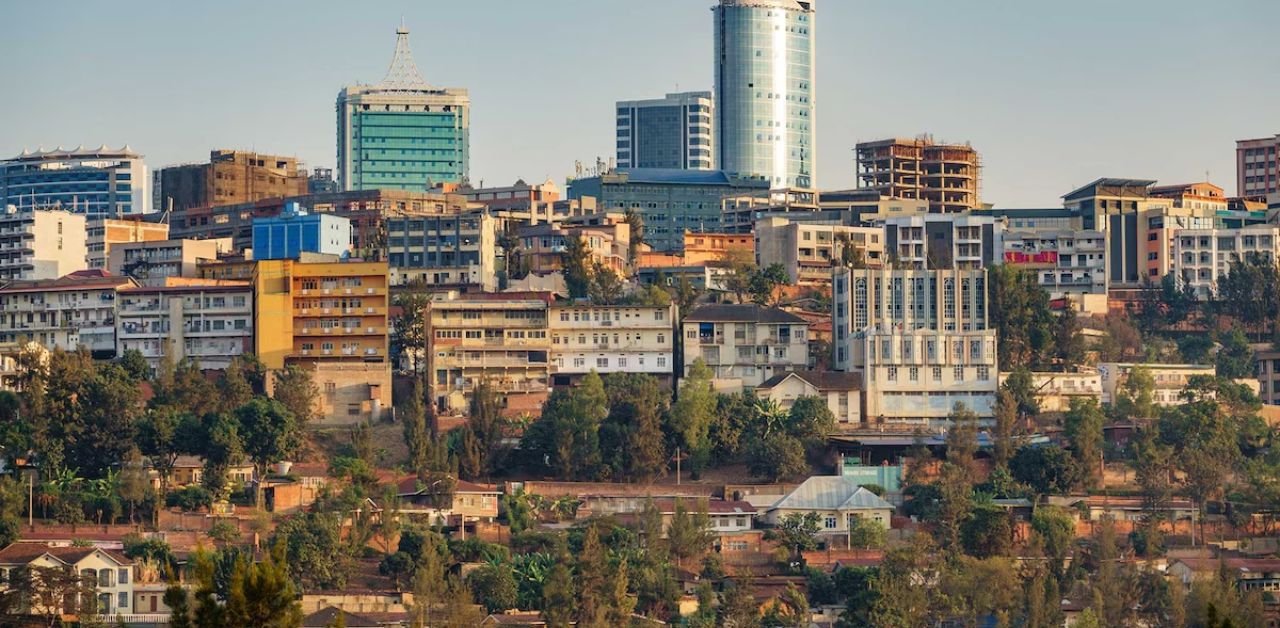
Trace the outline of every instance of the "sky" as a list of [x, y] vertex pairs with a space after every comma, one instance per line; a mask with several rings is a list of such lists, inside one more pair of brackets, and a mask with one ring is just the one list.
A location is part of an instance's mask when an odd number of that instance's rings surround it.
[[[239, 0], [200, 2], [157, 0], [28, 2], [0, 1], [0, 158], [26, 149], [129, 144], [154, 167], [206, 160], [211, 149], [234, 148], [297, 156], [311, 166], [335, 165], [335, 97], [342, 85], [380, 81], [393, 54], [396, 28], [404, 18], [418, 67], [432, 85], [468, 88], [473, 101], [471, 179], [491, 186], [552, 178], [561, 184], [578, 162], [613, 156], [613, 102], [713, 87], [711, 0], [415, 0], [411, 1]], [[983, 159], [981, 199], [1000, 207], [1055, 207], [1064, 193], [1102, 176], [1157, 179], [1167, 184], [1210, 179], [1235, 194], [1234, 140], [1280, 134], [1280, 46], [1275, 46], [1280, 3], [1275, 0], [817, 0], [816, 179], [824, 190], [855, 187], [855, 142], [930, 133], [938, 140], [972, 143]]]

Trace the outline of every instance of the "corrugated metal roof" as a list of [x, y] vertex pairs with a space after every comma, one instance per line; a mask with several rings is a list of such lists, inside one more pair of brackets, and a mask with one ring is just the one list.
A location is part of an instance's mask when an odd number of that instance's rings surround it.
[[798, 487], [774, 505], [774, 509], [801, 510], [819, 510], [884, 509], [893, 510], [894, 506], [858, 484], [857, 478], [838, 476], [814, 476], [807, 479]]

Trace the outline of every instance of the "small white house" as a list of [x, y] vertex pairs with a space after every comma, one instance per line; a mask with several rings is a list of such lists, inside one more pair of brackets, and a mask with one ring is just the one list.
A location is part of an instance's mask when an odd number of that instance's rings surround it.
[[855, 478], [840, 476], [815, 476], [807, 479], [792, 491], [773, 504], [766, 514], [766, 522], [776, 525], [789, 515], [795, 513], [804, 514], [812, 512], [819, 514], [823, 533], [847, 533], [855, 519], [869, 519], [889, 529], [894, 506], [860, 485]]
[[[65, 542], [15, 542], [0, 551], [0, 591], [7, 589], [9, 576], [17, 570], [29, 567], [39, 567], [69, 569], [82, 576], [86, 585], [92, 584], [97, 603], [97, 612], [101, 615], [108, 616], [132, 614], [134, 592], [133, 561], [116, 551], [93, 547], [77, 547]], [[24, 604], [33, 612], [43, 614], [56, 609], [42, 608], [37, 600], [25, 600]], [[71, 607], [56, 610], [67, 613], [75, 613], [78, 609]]]

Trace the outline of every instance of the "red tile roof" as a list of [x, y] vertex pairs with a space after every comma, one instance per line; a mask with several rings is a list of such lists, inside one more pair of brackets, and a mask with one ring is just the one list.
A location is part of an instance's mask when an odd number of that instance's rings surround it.
[[0, 564], [13, 565], [24, 565], [46, 554], [68, 564], [73, 564], [96, 552], [101, 552], [116, 562], [122, 565], [132, 565], [133, 561], [116, 550], [108, 550], [95, 547], [51, 546], [45, 542], [26, 542], [21, 541], [10, 544], [0, 551]]

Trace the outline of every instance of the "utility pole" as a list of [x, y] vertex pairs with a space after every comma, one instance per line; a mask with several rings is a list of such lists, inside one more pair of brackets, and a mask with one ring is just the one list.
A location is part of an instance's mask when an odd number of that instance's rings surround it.
[[33, 477], [35, 476], [28, 474], [29, 488], [28, 518], [29, 529], [33, 529], [33, 488], [34, 482]]

